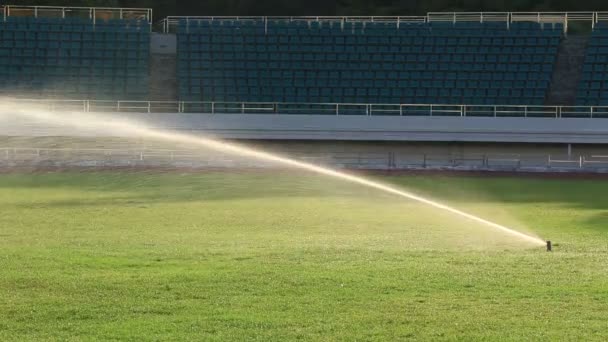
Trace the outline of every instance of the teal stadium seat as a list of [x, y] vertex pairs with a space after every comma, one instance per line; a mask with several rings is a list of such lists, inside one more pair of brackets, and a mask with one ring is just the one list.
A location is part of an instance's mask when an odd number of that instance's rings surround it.
[[[208, 77], [238, 85], [225, 97], [222, 92], [202, 92], [199, 99], [218, 101], [229, 97], [238, 101], [258, 101], [265, 99], [276, 101], [314, 102], [318, 101], [392, 103], [406, 102], [421, 103], [434, 102], [482, 104], [497, 100], [494, 104], [527, 104], [531, 99], [542, 104], [547, 92], [563, 28], [559, 25], [531, 23], [514, 23], [509, 27], [504, 23], [401, 23], [398, 28], [395, 22], [365, 22], [269, 21], [265, 32], [262, 20], [220, 20], [194, 22], [183, 20], [178, 23], [178, 75], [180, 84], [202, 85], [202, 73], [211, 68], [218, 73]], [[508, 87], [505, 91], [489, 94], [490, 86]], [[180, 86], [180, 96], [193, 95]], [[198, 42], [212, 42], [210, 46], [204, 47]]]
[[[130, 20], [93, 21], [85, 18], [48, 18], [16, 17], [8, 16], [4, 25], [0, 25], [0, 36], [2, 40], [0, 47], [0, 73], [4, 70], [13, 70], [3, 74], [3, 81], [0, 86], [4, 94], [46, 97], [56, 97], [82, 99], [91, 99], [98, 98], [135, 100], [147, 98], [148, 79], [150, 25], [146, 21]], [[128, 37], [132, 45], [122, 44], [123, 37]], [[129, 77], [134, 77], [137, 81], [132, 83], [128, 82]], [[125, 51], [133, 51], [136, 55], [128, 55]]]
[[585, 61], [583, 67], [582, 77], [578, 87], [576, 104], [583, 106], [604, 106], [608, 105], [608, 23], [604, 22], [598, 22], [593, 30], [589, 44], [586, 51]]

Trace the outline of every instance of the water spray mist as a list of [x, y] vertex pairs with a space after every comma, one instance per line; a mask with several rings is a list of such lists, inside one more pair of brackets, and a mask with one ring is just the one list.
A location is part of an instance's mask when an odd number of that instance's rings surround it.
[[[412, 193], [408, 192], [371, 180], [329, 168], [299, 161], [278, 155], [258, 150], [242, 145], [209, 138], [178, 133], [147, 127], [142, 123], [119, 119], [114, 116], [105, 116], [101, 114], [91, 115], [84, 113], [55, 113], [35, 108], [24, 108], [22, 103], [13, 105], [8, 101], [1, 101], [0, 112], [11, 113], [10, 117], [17, 115], [25, 119], [34, 119], [63, 127], [69, 126], [75, 128], [100, 132], [105, 131], [114, 134], [121, 132], [130, 136], [142, 137], [195, 145], [240, 156], [253, 158], [306, 170], [393, 194], [408, 199], [413, 200], [479, 223], [485, 226], [518, 238], [529, 243], [545, 247], [546, 242], [538, 238], [446, 205]], [[551, 249], [548, 243], [546, 248]]]

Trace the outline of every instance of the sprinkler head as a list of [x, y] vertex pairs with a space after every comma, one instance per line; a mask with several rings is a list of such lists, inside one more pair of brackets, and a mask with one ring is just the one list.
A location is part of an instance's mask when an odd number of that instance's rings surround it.
[[551, 252], [552, 250], [552, 245], [551, 241], [547, 240], [549, 241], [546, 241], [546, 246], [547, 252]]

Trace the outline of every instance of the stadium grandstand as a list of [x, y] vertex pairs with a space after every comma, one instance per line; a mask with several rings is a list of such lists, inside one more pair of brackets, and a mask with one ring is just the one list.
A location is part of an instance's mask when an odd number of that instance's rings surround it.
[[[424, 16], [383, 17], [168, 17], [154, 21], [151, 9], [5, 6], [0, 24], [0, 92], [25, 102], [48, 103], [51, 109], [93, 112], [115, 112], [136, 117], [141, 112], [160, 127], [208, 133], [231, 139], [288, 140], [395, 141], [437, 143], [500, 143], [512, 150], [541, 150], [540, 145], [567, 147], [568, 158], [572, 157], [572, 144], [596, 147], [608, 143], [608, 133], [602, 118], [608, 118], [608, 12], [553, 12], [429, 13]], [[201, 115], [170, 116], [166, 113], [197, 113]]]
[[[575, 104], [593, 106], [608, 104], [608, 68], [608, 24], [601, 13], [431, 13], [423, 17], [170, 17], [161, 21], [163, 31], [176, 37], [176, 101], [201, 102], [253, 102], [314, 104], [333, 103], [493, 105], [551, 105], [550, 92], [558, 58], [560, 45], [567, 41], [569, 21], [588, 21], [593, 27], [581, 72]], [[149, 93], [151, 36], [153, 30], [151, 10], [126, 8], [33, 7], [4, 5], [4, 17], [1, 23], [2, 45], [0, 51], [3, 92], [20, 95], [95, 100], [154, 100]]]

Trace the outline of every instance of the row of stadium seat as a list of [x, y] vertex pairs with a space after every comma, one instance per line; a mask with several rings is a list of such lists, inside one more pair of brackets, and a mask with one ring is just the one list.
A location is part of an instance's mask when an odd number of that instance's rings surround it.
[[421, 88], [454, 89], [508, 89], [541, 90], [546, 89], [549, 85], [549, 80], [539, 80], [532, 78], [526, 81], [497, 81], [479, 80], [475, 79], [455, 81], [423, 80], [414, 79], [410, 80], [401, 79], [397, 80], [387, 80], [383, 78], [359, 79], [348, 80], [344, 79], [324, 77], [292, 78], [294, 77], [260, 78], [217, 78], [202, 75], [202, 78], [191, 78], [186, 81], [180, 82], [186, 86], [206, 86], [210, 87], [215, 86], [254, 87], [276, 86], [304, 88], [309, 87], [321, 87], [326, 86], [329, 88], [343, 89], [372, 88], [387, 88], [391, 89], [408, 88], [416, 89]]
[[191, 70], [178, 70], [178, 77], [186, 83], [190, 80], [203, 78], [209, 81], [232, 79], [236, 80], [249, 78], [262, 81], [272, 79], [285, 79], [291, 81], [299, 79], [308, 79], [309, 83], [319, 80], [331, 80], [335, 82], [343, 81], [350, 82], [350, 80], [375, 81], [379, 82], [397, 80], [401, 82], [416, 81], [424, 82], [425, 80], [441, 82], [458, 81], [488, 81], [497, 82], [497, 86], [502, 81], [549, 81], [551, 76], [546, 73], [540, 72], [497, 73], [477, 72], [405, 72], [377, 71], [365, 72], [317, 70], [302, 71], [286, 70], [251, 70], [239, 69], [225, 70], [217, 69], [213, 70], [209, 69], [198, 71], [193, 75]]
[[298, 61], [286, 61], [280, 62], [276, 61], [264, 62], [230, 60], [224, 61], [195, 61], [186, 62], [179, 68], [199, 70], [202, 71], [210, 69], [226, 69], [230, 70], [239, 69], [280, 70], [306, 69], [327, 70], [340, 70], [358, 72], [370, 70], [383, 71], [395, 71], [399, 72], [416, 71], [473, 72], [481, 71], [490, 72], [508, 72], [512, 73], [523, 72], [547, 72], [551, 71], [552, 65], [527, 64], [504, 64], [482, 63], [439, 63], [426, 65], [414, 63], [409, 63], [405, 65], [400, 65], [393, 62], [383, 62], [353, 63], [329, 61], [304, 62]]
[[358, 31], [337, 29], [340, 34], [324, 34], [323, 31], [313, 31], [309, 29], [302, 29], [289, 33], [289, 31], [284, 32], [262, 28], [249, 29], [218, 28], [214, 29], [202, 28], [198, 30], [187, 29], [181, 32], [183, 33], [195, 35], [203, 33], [212, 35], [214, 37], [223, 37], [218, 39], [240, 38], [247, 39], [251, 37], [262, 36], [267, 36], [276, 37], [276, 40], [296, 38], [310, 40], [314, 40], [318, 39], [325, 40], [334, 39], [338, 41], [351, 42], [365, 36], [367, 40], [379, 41], [385, 41], [386, 36], [392, 36], [392, 41], [401, 40], [422, 40], [427, 39], [453, 41], [461, 38], [466, 33], [469, 41], [499, 39], [506, 42], [502, 44], [508, 45], [509, 41], [519, 37], [519, 40], [528, 41], [528, 38], [537, 39], [550, 39], [558, 37], [562, 34], [562, 30], [528, 31], [508, 30], [488, 32], [473, 30], [472, 32], [456, 31], [424, 31], [415, 33], [399, 29], [386, 30], [380, 31], [362, 30]]
[[414, 63], [418, 62], [423, 63], [429, 62], [438, 63], [495, 63], [509, 69], [509, 65], [527, 64], [534, 63], [553, 63], [557, 57], [553, 54], [526, 54], [528, 55], [514, 54], [510, 55], [482, 54], [478, 55], [472, 54], [417, 54], [413, 53], [407, 54], [390, 53], [386, 54], [377, 54], [366, 52], [356, 52], [345, 54], [334, 53], [333, 51], [327, 51], [323, 53], [281, 52], [210, 52], [190, 51], [184, 57], [191, 61], [203, 61], [220, 62], [233, 60], [238, 61], [255, 60], [262, 61], [289, 61], [293, 60], [312, 61], [326, 61], [355, 62], [359, 61], [380, 62], [397, 62]]
[[536, 30], [540, 27], [541, 30], [563, 30], [563, 23], [551, 23], [539, 24], [535, 22], [514, 22], [510, 23], [503, 21], [491, 21], [479, 22], [473, 21], [443, 22], [439, 21], [425, 22], [409, 22], [401, 20], [394, 20], [374, 21], [367, 18], [342, 20], [338, 18], [334, 19], [313, 20], [309, 19], [294, 19], [294, 20], [275, 18], [259, 18], [237, 19], [218, 18], [214, 19], [194, 18], [185, 18], [178, 23], [180, 28], [193, 27], [203, 27], [207, 28], [220, 27], [230, 27], [234, 28], [251, 27], [284, 28], [288, 29], [300, 28], [304, 27], [314, 29], [325, 29], [327, 33], [332, 33], [336, 27], [347, 28], [361, 28], [365, 27], [380, 28], [399, 28], [411, 31], [418, 29], [424, 31], [440, 29], [448, 29], [452, 31], [459, 31], [471, 29], [484, 30], [503, 30], [506, 28], [510, 28], [522, 30]]
[[7, 17], [7, 21], [0, 24], [0, 92], [45, 96], [66, 96], [79, 99], [93, 98], [108, 99], [147, 99], [148, 85], [150, 42], [150, 25], [146, 21], [136, 20], [99, 20], [95, 22], [89, 19], [75, 18], [53, 18]]
[[51, 33], [58, 32], [112, 32], [116, 33], [135, 32], [151, 32], [151, 24], [145, 20], [131, 19], [111, 19], [107, 20], [99, 19], [94, 20], [89, 18], [72, 18], [68, 17], [64, 18], [29, 17], [7, 16], [4, 20], [0, 20], [0, 29], [4, 29], [17, 32], [47, 32]]
[[[504, 105], [520, 105], [520, 101], [525, 101], [529, 105], [540, 106], [544, 104], [544, 98], [522, 97], [519, 101], [512, 98], [486, 97], [481, 98], [475, 97], [470, 98], [462, 97], [458, 98], [433, 96], [429, 97], [416, 96], [408, 97], [385, 97], [371, 96], [367, 97], [361, 96], [341, 96], [339, 102], [335, 98], [329, 97], [302, 96], [298, 97], [286, 97], [262, 95], [256, 95], [256, 102], [296, 103], [305, 104], [310, 103], [351, 103], [394, 104], [398, 103], [409, 104], [463, 104], [476, 102], [474, 103], [478, 105], [494, 105], [497, 103]], [[217, 98], [217, 100], [210, 100], [204, 102], [242, 102], [243, 95], [209, 95], [209, 97]], [[201, 100], [197, 98], [188, 99], [183, 100], [189, 102], [198, 102]]]
[[58, 97], [73, 99], [78, 99], [84, 93], [90, 94], [91, 98], [101, 98], [116, 99], [124, 97], [125, 91], [136, 96], [146, 96], [147, 92], [128, 90], [134, 88], [144, 89], [142, 88], [148, 85], [144, 83], [145, 79], [140, 80], [133, 82], [112, 79], [96, 78], [96, 83], [83, 84], [81, 80], [75, 81], [66, 80], [62, 75], [54, 78], [47, 78], [44, 82], [38, 79], [30, 80], [26, 79], [12, 80], [0, 79], [0, 88], [10, 89], [11, 93], [18, 92], [22, 95], [34, 95], [48, 97]]
[[355, 45], [360, 44], [399, 44], [421, 46], [432, 44], [444, 46], [464, 47], [471, 46], [479, 47], [488, 46], [502, 46], [506, 47], [511, 46], [523, 47], [521, 46], [541, 47], [554, 45], [559, 39], [559, 37], [548, 37], [544, 38], [530, 37], [492, 38], [470, 37], [442, 37], [438, 36], [420, 37], [396, 37], [384, 36], [380, 37], [360, 35], [344, 37], [320, 36], [307, 36], [303, 35], [291, 36], [253, 35], [224, 35], [211, 33], [209, 36], [202, 36], [197, 33], [185, 35], [182, 41], [189, 44], [204, 43], [243, 44], [270, 43], [288, 43], [321, 44]]
[[228, 87], [218, 85], [211, 87], [190, 87], [190, 92], [194, 93], [202, 91], [205, 93], [226, 94], [260, 95], [271, 91], [278, 96], [330, 96], [377, 96], [390, 97], [428, 96], [451, 97], [483, 97], [487, 96], [494, 97], [543, 97], [542, 91], [532, 91], [520, 89], [511, 89], [507, 88], [493, 89], [463, 89], [429, 88], [410, 89], [403, 91], [398, 89], [380, 88], [350, 88], [346, 89], [340, 88], [318, 87], [287, 87], [279, 89], [274, 89], [270, 87]]
[[[350, 54], [354, 53], [395, 54], [401, 55], [406, 54], [422, 54], [420, 55], [445, 54], [463, 55], [465, 54], [506, 56], [527, 54], [531, 55], [540, 54], [547, 54], [554, 55], [557, 51], [554, 46], [546, 48], [530, 47], [514, 47], [510, 48], [490, 47], [456, 47], [452, 48], [438, 45], [430, 46], [422, 46], [418, 47], [409, 45], [405, 46], [381, 45], [376, 44], [356, 45], [307, 45], [301, 44], [292, 46], [288, 45], [280, 45], [270, 44], [264, 45], [250, 44], [246, 45], [226, 44], [191, 44], [180, 42], [178, 49], [194, 52], [231, 53], [266, 52], [269, 53], [331, 53]], [[345, 59], [350, 58], [346, 54]]]
[[140, 67], [132, 67], [129, 65], [116, 65], [105, 62], [85, 67], [81, 65], [63, 66], [51, 65], [53, 66], [28, 66], [0, 65], [0, 73], [8, 75], [35, 75], [39, 77], [40, 74], [45, 75], [62, 74], [67, 76], [70, 75], [78, 75], [85, 76], [89, 75], [93, 76], [101, 74], [114, 75], [114, 74], [119, 75], [115, 78], [120, 79], [130, 76], [136, 76], [144, 74], [147, 70]]
[[336, 36], [363, 33], [371, 36], [389, 34], [408, 35], [420, 37], [432, 33], [436, 35], [473, 36], [486, 37], [494, 35], [508, 36], [512, 35], [523, 36], [559, 36], [563, 30], [563, 24], [540, 24], [524, 22], [507, 24], [506, 22], [487, 22], [483, 23], [469, 22], [449, 23], [441, 22], [423, 23], [377, 22], [363, 21], [357, 22], [317, 21], [251, 20], [231, 20], [219, 19], [217, 20], [183, 20], [179, 22], [178, 28], [181, 32], [200, 33], [210, 32], [214, 33], [221, 32], [249, 33], [256, 34], [264, 33], [274, 35], [305, 35], [309, 34], [332, 35]]
[[[101, 59], [114, 59], [119, 60], [126, 59], [147, 59], [149, 54], [144, 50], [91, 50], [69, 49], [45, 49], [41, 48], [37, 49], [4, 49], [0, 48], [0, 58], [5, 57], [13, 57], [14, 61], [11, 63], [17, 63], [36, 64], [44, 61], [38, 59], [50, 58], [54, 60], [58, 58], [78, 57], [78, 60]], [[27, 57], [33, 57], [37, 58], [34, 62], [30, 62], [31, 58]], [[26, 57], [23, 61], [19, 62], [22, 57]]]
[[90, 41], [96, 42], [101, 41], [116, 41], [139, 42], [146, 42], [150, 35], [146, 32], [118, 32], [70, 32], [56, 33], [44, 31], [11, 31], [7, 30], [3, 31], [1, 36], [2, 40], [23, 40], [34, 41], [38, 40], [43, 41], [65, 41], [67, 40], [76, 42], [81, 41], [87, 42]]
[[69, 43], [65, 43], [60, 46], [47, 42], [34, 48], [9, 48], [0, 42], [0, 56], [67, 56], [81, 56], [87, 58], [99, 58], [122, 57], [134, 58], [147, 57], [148, 49], [144, 46], [135, 45], [130, 48], [117, 49], [106, 49], [99, 47], [81, 47]]

